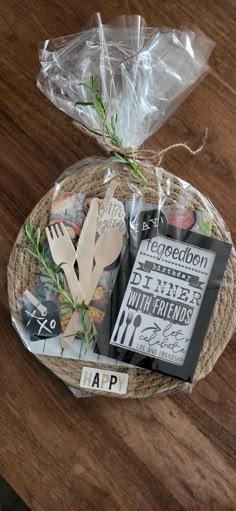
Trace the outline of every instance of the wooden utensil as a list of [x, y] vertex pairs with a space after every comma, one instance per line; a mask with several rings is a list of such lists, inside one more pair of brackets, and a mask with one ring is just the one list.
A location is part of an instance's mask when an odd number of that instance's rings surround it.
[[33, 305], [37, 308], [42, 315], [43, 316], [45, 316], [47, 313], [47, 308], [40, 302], [39, 301], [29, 290], [25, 290], [23, 294], [24, 297]]
[[96, 235], [97, 220], [98, 214], [98, 200], [99, 199], [95, 198], [91, 200], [89, 212], [87, 217], [84, 223], [80, 237], [78, 242], [76, 254], [79, 270], [79, 278], [80, 286], [84, 297], [86, 300], [86, 290], [90, 283], [93, 265], [93, 258]]
[[[74, 266], [76, 254], [73, 244], [63, 223], [60, 223], [46, 228], [46, 233], [52, 257], [54, 261], [57, 265], [64, 263], [61, 267], [65, 274], [73, 300], [83, 301], [83, 297], [81, 288], [75, 272]], [[61, 341], [62, 348], [66, 347], [73, 342], [76, 332], [83, 329], [80, 319], [80, 315], [78, 311], [74, 311], [64, 332]]]
[[[93, 263], [96, 233], [98, 210], [99, 203], [97, 197], [91, 200], [89, 212], [83, 226], [77, 247], [76, 255], [79, 271], [79, 281], [82, 298], [87, 304], [86, 295], [86, 291], [89, 287], [91, 279]], [[61, 341], [61, 346], [63, 349], [68, 348], [72, 345], [76, 334], [82, 327], [80, 319], [80, 314], [78, 311], [74, 311], [64, 332]]]
[[115, 192], [119, 184], [119, 182], [114, 179], [110, 182], [110, 184], [107, 190], [104, 199], [100, 202], [105, 206], [107, 206], [113, 197]]
[[[81, 291], [86, 304], [90, 303], [91, 297], [91, 293], [87, 293], [87, 289], [90, 290], [92, 283], [91, 284], [95, 245], [97, 221], [99, 207], [99, 203], [108, 204], [112, 198], [119, 183], [115, 180], [112, 180], [103, 200], [95, 198], [91, 200], [89, 212], [83, 226], [79, 241], [77, 247], [76, 255], [79, 271], [79, 280]], [[62, 348], [67, 348], [72, 345], [76, 334], [81, 326], [80, 320], [78, 311], [74, 311], [64, 332], [63, 337], [61, 340], [61, 344]]]
[[105, 196], [103, 200], [95, 198], [91, 200], [89, 211], [86, 219], [84, 223], [80, 237], [78, 242], [76, 254], [79, 270], [79, 280], [82, 292], [86, 300], [86, 289], [89, 288], [91, 281], [93, 265], [94, 255], [94, 251], [96, 236], [97, 222], [99, 211], [100, 205], [106, 206], [111, 200], [118, 185], [117, 181], [113, 179], [110, 184], [106, 192]]
[[69, 348], [72, 344], [74, 340], [76, 333], [81, 330], [82, 326], [80, 320], [80, 315], [79, 311], [74, 311], [63, 333], [63, 337], [61, 339], [61, 345], [62, 349], [64, 349]]
[[75, 271], [74, 266], [76, 254], [73, 244], [65, 227], [63, 223], [55, 224], [51, 226], [46, 228], [46, 233], [52, 257], [54, 261], [57, 265], [64, 263], [61, 267], [65, 274], [70, 290], [72, 296], [75, 301], [77, 298], [82, 302], [82, 295], [80, 286]]
[[95, 245], [94, 253], [94, 257], [96, 262], [94, 269], [92, 273], [91, 284], [86, 295], [87, 304], [89, 303], [93, 295], [98, 283], [104, 268], [112, 264], [118, 257], [122, 249], [123, 239], [121, 232], [114, 228], [106, 230], [98, 239]]

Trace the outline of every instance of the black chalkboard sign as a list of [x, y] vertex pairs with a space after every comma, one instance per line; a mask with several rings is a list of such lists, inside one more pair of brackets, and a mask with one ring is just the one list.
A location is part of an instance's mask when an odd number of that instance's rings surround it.
[[58, 306], [55, 302], [51, 301], [44, 301], [40, 304], [44, 307], [44, 313], [40, 312], [37, 307], [29, 302], [23, 306], [22, 313], [22, 317], [23, 323], [26, 328], [29, 332], [31, 341], [36, 341], [53, 337], [60, 335], [61, 331], [61, 326], [59, 314], [59, 310]]

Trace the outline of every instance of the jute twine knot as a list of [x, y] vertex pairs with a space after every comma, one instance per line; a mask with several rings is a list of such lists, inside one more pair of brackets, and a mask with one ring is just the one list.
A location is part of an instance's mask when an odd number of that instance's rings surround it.
[[183, 142], [172, 144], [163, 149], [159, 151], [148, 149], [136, 149], [129, 147], [128, 148], [116, 146], [110, 142], [103, 131], [102, 137], [97, 135], [88, 128], [81, 123], [77, 121], [73, 121], [73, 123], [77, 129], [93, 138], [100, 144], [102, 138], [102, 142], [105, 147], [110, 150], [111, 153], [123, 155], [132, 161], [139, 163], [144, 167], [146, 162], [158, 168], [161, 164], [165, 155], [170, 151], [174, 149], [182, 148], [186, 150], [194, 156], [201, 152], [204, 147], [207, 140], [208, 134], [208, 128], [205, 129], [205, 133], [200, 146], [193, 150], [187, 143]]

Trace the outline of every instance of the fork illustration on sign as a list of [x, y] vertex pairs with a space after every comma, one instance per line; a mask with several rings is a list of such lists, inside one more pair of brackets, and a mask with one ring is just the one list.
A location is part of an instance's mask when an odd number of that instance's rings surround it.
[[123, 333], [122, 337], [120, 341], [120, 344], [124, 344], [125, 339], [127, 332], [129, 326], [132, 321], [134, 313], [132, 312], [134, 311], [128, 311], [128, 314], [126, 320], [126, 326]]

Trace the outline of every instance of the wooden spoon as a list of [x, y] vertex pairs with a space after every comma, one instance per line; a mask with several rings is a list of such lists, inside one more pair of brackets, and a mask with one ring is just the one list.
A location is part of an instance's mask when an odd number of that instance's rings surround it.
[[86, 294], [86, 302], [89, 303], [93, 295], [98, 283], [102, 273], [105, 268], [109, 266], [117, 259], [121, 252], [123, 243], [123, 239], [122, 235], [120, 231], [114, 228], [109, 228], [111, 229], [106, 229], [104, 233], [99, 237], [95, 245], [94, 256], [96, 263], [92, 275], [91, 283]]

